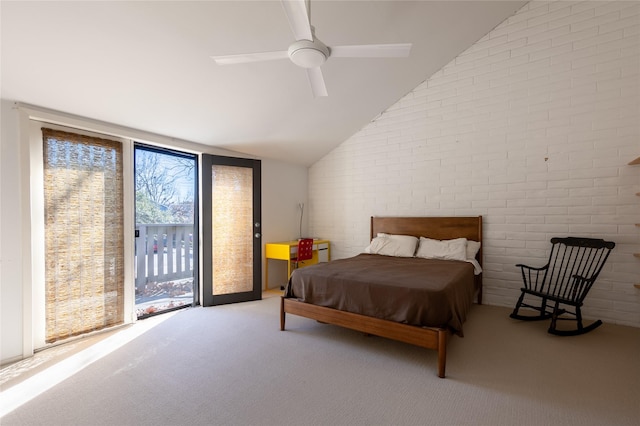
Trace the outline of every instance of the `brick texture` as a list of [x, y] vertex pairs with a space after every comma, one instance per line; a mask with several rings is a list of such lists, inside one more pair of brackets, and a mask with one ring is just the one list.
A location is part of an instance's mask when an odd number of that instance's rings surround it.
[[583, 236], [610, 239], [618, 244], [585, 305], [584, 316], [609, 322], [640, 327], [640, 291], [632, 286], [640, 281], [640, 260], [631, 255], [640, 251], [640, 201], [640, 167], [626, 164], [640, 155], [640, 2], [584, 2], [554, 1], [529, 3], [311, 167], [309, 173], [310, 229], [313, 235], [331, 239], [334, 259], [356, 255], [368, 244], [370, 216], [423, 216], [484, 215], [485, 302], [492, 305], [514, 306], [522, 282], [515, 263], [543, 266], [548, 256], [549, 239], [554, 236]]

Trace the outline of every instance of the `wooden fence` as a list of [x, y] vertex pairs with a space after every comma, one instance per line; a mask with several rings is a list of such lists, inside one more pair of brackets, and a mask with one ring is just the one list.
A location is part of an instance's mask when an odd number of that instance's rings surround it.
[[157, 224], [147, 225], [140, 224], [136, 226], [137, 236], [135, 240], [135, 282], [137, 291], [143, 291], [147, 282], [165, 282], [185, 278], [193, 277], [193, 224]]

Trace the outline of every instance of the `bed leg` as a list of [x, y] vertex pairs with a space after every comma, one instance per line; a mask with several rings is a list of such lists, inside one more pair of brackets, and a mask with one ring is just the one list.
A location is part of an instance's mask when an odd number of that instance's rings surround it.
[[446, 355], [447, 335], [448, 334], [447, 330], [441, 329], [438, 332], [438, 376], [441, 378], [445, 378], [446, 359]]
[[284, 302], [284, 298], [285, 297], [281, 296], [280, 311], [280, 327], [281, 331], [284, 331], [285, 329], [285, 319]]

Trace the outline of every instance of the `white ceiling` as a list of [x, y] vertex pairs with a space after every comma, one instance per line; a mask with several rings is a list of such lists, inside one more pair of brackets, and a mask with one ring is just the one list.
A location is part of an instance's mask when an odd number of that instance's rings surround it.
[[313, 98], [305, 71], [286, 60], [218, 67], [210, 56], [286, 49], [294, 39], [280, 1], [182, 1], [41, 2], [1, 0], [1, 94], [4, 98], [185, 140], [309, 166], [353, 134], [520, 8], [526, 1], [337, 1], [317, 0], [311, 2], [311, 20], [316, 29], [316, 36], [328, 46], [412, 42], [410, 58], [378, 59], [329, 58], [322, 68], [329, 96], [325, 98]]

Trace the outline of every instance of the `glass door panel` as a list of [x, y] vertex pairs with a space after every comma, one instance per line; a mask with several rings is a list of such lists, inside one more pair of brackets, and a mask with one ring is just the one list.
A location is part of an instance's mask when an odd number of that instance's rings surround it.
[[204, 306], [261, 299], [261, 280], [260, 191], [260, 161], [253, 160], [213, 156], [203, 156], [203, 217], [203, 257], [205, 261], [203, 267], [203, 291], [202, 302]]
[[197, 194], [196, 180], [197, 172], [197, 159], [195, 155], [136, 144], [135, 149], [135, 184], [136, 214], [135, 305], [137, 317], [141, 318], [182, 307], [191, 306], [195, 303], [197, 266], [197, 234], [196, 230]]
[[212, 287], [213, 295], [219, 295], [251, 291], [253, 287], [253, 237], [251, 233], [246, 231], [252, 229], [253, 169], [249, 168], [224, 165], [212, 165], [211, 173], [212, 185], [212, 256], [211, 261], [213, 266]]

